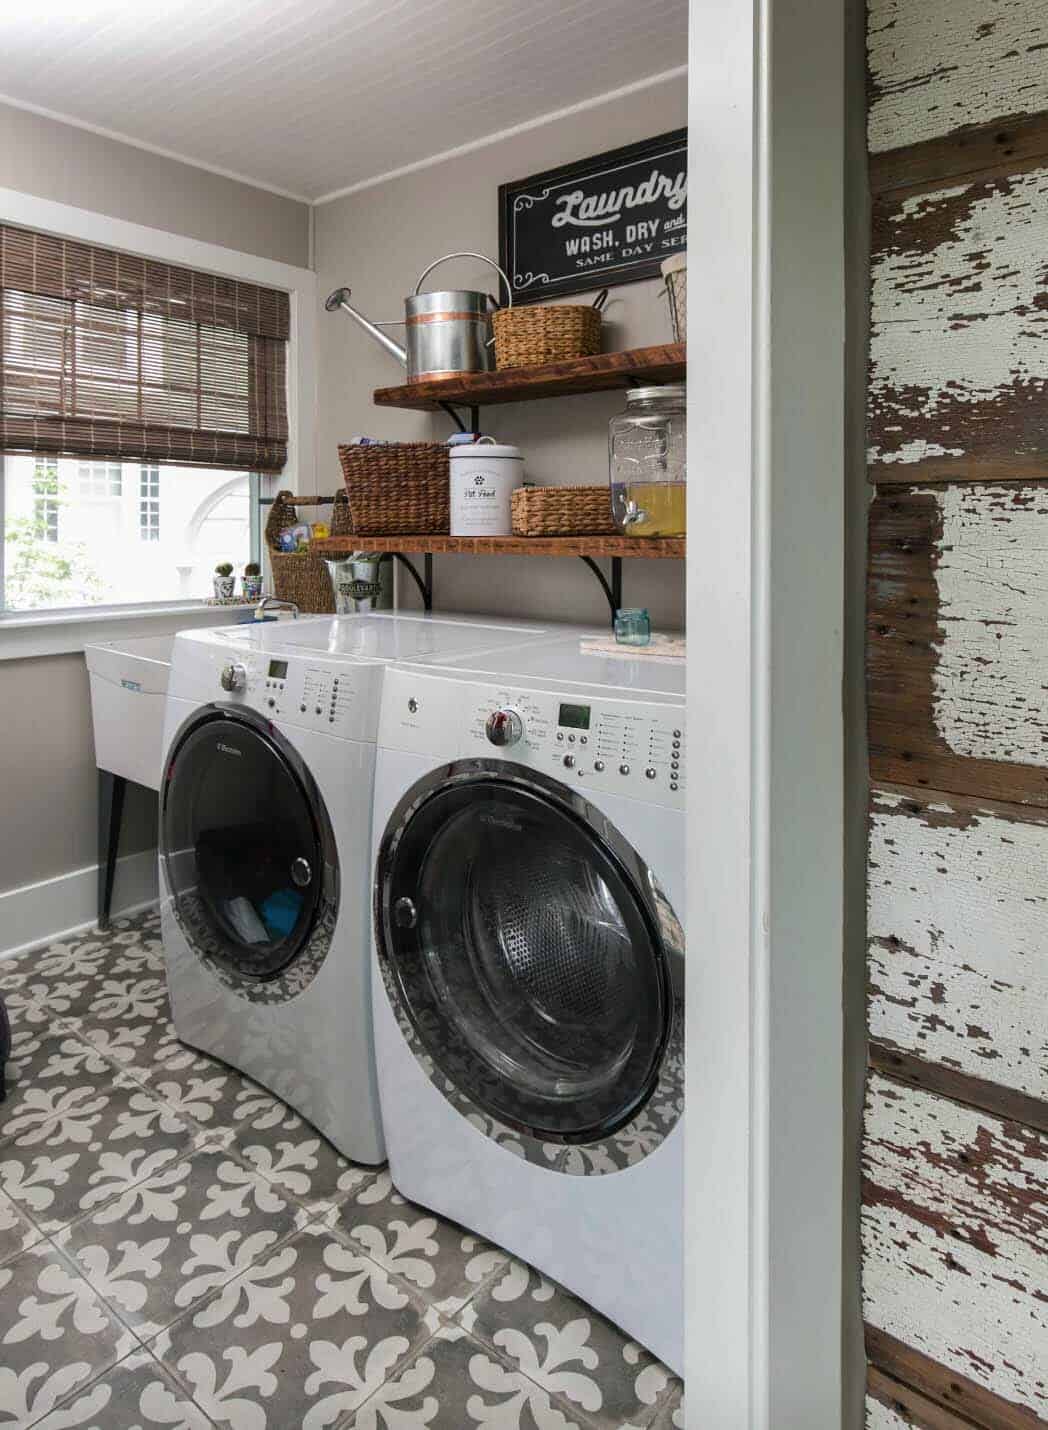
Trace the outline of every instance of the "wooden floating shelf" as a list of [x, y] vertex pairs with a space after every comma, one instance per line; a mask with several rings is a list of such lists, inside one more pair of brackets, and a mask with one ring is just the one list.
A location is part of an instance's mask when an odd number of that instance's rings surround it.
[[504, 554], [508, 555], [582, 557], [629, 557], [645, 559], [684, 559], [686, 552], [686, 538], [643, 538], [616, 536], [534, 537], [492, 537], [476, 538], [424, 535], [354, 536], [350, 535], [318, 539], [311, 542], [311, 551], [328, 558], [358, 552], [422, 553], [426, 554], [459, 553], [479, 555]]
[[377, 389], [373, 395], [375, 405], [429, 411], [440, 410], [440, 404], [482, 406], [684, 381], [686, 377], [686, 345], [674, 343], [492, 372], [465, 374], [452, 378]]

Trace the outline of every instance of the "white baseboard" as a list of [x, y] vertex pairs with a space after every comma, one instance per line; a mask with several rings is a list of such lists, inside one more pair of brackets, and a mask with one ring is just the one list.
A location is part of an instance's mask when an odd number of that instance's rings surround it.
[[[53, 878], [0, 893], [0, 959], [94, 926], [97, 916], [97, 865], [90, 865]], [[156, 849], [122, 856], [117, 862], [111, 912], [125, 914], [156, 903], [158, 894]]]

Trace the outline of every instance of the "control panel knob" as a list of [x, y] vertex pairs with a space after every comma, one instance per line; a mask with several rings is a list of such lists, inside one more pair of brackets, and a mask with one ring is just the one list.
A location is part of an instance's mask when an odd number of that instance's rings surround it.
[[487, 717], [485, 728], [486, 735], [489, 742], [498, 747], [506, 747], [516, 744], [523, 737], [524, 727], [520, 715], [510, 707], [494, 711]]
[[566, 754], [563, 758], [563, 765], [568, 768], [573, 768], [576, 762], [574, 754]]
[[603, 772], [605, 768], [605, 761], [598, 759], [594, 763], [594, 770], [599, 773]]
[[247, 673], [244, 666], [237, 662], [230, 661], [223, 668], [220, 675], [220, 684], [223, 690], [231, 692], [243, 689], [247, 682]]

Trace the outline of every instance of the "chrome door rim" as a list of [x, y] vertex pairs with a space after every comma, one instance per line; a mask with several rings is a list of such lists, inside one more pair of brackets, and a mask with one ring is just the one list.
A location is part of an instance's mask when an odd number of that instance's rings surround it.
[[[334, 834], [323, 797], [306, 763], [284, 736], [264, 717], [244, 707], [215, 702], [194, 711], [178, 729], [165, 762], [161, 792], [159, 827], [160, 855], [165, 865], [172, 913], [193, 954], [225, 988], [254, 1004], [274, 1004], [286, 1002], [299, 995], [312, 983], [330, 951], [338, 914], [340, 895], [339, 865]], [[201, 945], [198, 931], [187, 919], [174, 893], [169, 863], [171, 852], [167, 847], [165, 818], [173, 763], [189, 736], [204, 724], [220, 719], [244, 726], [270, 743], [299, 787], [316, 830], [318, 848], [322, 851], [321, 886], [310, 925], [296, 949], [276, 974], [262, 978], [242, 972]]]
[[[606, 816], [577, 791], [544, 774], [504, 761], [469, 759], [441, 766], [413, 784], [390, 815], [378, 850], [374, 889], [375, 939], [379, 971], [400, 1031], [424, 1073], [446, 1100], [478, 1130], [513, 1153], [550, 1170], [579, 1175], [600, 1175], [635, 1165], [665, 1141], [683, 1113], [683, 972], [684, 938], [681, 926], [653, 871]], [[645, 907], [665, 960], [671, 986], [666, 1034], [656, 1073], [646, 1097], [623, 1124], [610, 1133], [585, 1141], [539, 1136], [504, 1120], [478, 1101], [438, 1065], [410, 1011], [387, 942], [389, 878], [398, 845], [415, 815], [437, 794], [464, 783], [498, 783], [539, 793], [561, 813], [567, 813], [619, 861], [635, 896]]]

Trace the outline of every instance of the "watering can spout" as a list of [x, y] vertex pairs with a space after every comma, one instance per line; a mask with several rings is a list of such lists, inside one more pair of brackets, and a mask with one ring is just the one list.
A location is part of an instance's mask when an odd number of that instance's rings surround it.
[[375, 339], [380, 345], [403, 365], [407, 366], [407, 350], [385, 333], [350, 304], [351, 288], [341, 286], [330, 294], [325, 303], [326, 311], [342, 310], [347, 313]]

